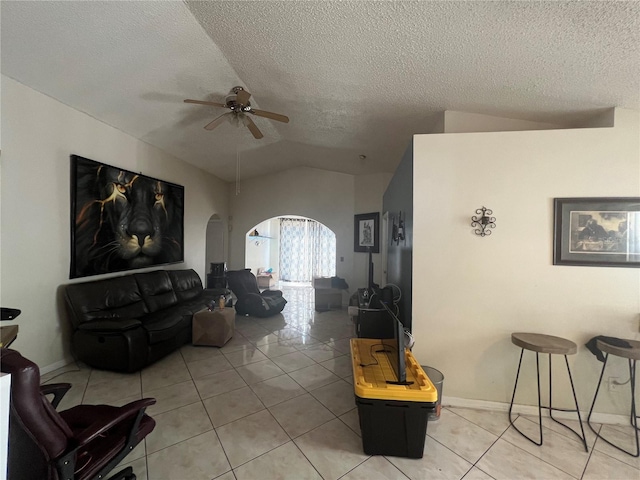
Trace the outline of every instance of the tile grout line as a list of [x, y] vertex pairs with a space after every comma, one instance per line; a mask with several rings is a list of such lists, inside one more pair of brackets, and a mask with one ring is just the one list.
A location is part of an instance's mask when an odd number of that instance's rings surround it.
[[[633, 465], [613, 456], [610, 454], [601, 450], [597, 450], [600, 454], [604, 455], [616, 461], [635, 469], [639, 471], [640, 471], [640, 466]], [[597, 437], [592, 450], [596, 450], [595, 446], [597, 442], [602, 438], [598, 437]], [[603, 427], [604, 429], [604, 425], [602, 424], [599, 430], [600, 431]], [[633, 457], [629, 456], [629, 457], [634, 458], [639, 458], [637, 457]], [[607, 445], [605, 441], [604, 445]]]
[[[595, 446], [599, 438], [596, 433], [596, 438], [589, 452], [589, 455], [584, 467], [582, 473], [579, 478], [583, 479], [592, 457], [593, 453], [595, 450]], [[602, 423], [598, 429], [598, 434], [602, 428]]]
[[[202, 404], [202, 408], [204, 409], [212, 427], [213, 431], [217, 438], [223, 453], [228, 464], [230, 468], [229, 471], [233, 472], [233, 468], [225, 448], [215, 427], [212, 419], [206, 407], [198, 389], [195, 383], [195, 380], [189, 369], [188, 370], [188, 366], [187, 369], [200, 399], [200, 403]], [[187, 363], [182, 352], [182, 351], [180, 351], [182, 357], [184, 362], [186, 367]], [[226, 471], [222, 474], [227, 473]]]
[[[268, 413], [271, 417], [278, 425], [289, 439], [288, 441], [269, 450], [259, 455], [236, 467], [232, 467], [232, 471], [257, 459], [265, 455], [287, 443], [292, 442], [293, 444], [307, 460], [312, 467], [317, 471], [316, 467], [313, 464], [300, 449], [296, 443], [293, 437], [287, 432], [283, 426], [273, 414], [269, 409], [287, 401], [294, 399], [306, 394], [310, 394], [310, 392], [306, 390], [303, 386], [298, 384], [287, 372], [284, 372], [284, 375], [286, 375], [293, 381], [301, 387], [301, 388], [306, 392], [302, 394], [283, 401], [273, 405], [271, 407], [267, 407], [262, 401], [258, 396], [258, 398], [265, 408], [264, 408]], [[251, 385], [247, 384], [247, 385], [251, 391], [255, 394], [255, 392], [251, 386]], [[310, 432], [305, 432], [304, 434], [298, 435], [301, 436]], [[326, 422], [321, 425], [320, 426], [324, 425], [329, 422]], [[241, 418], [245, 418], [250, 415], [246, 415], [248, 416], [243, 417]], [[322, 474], [321, 476], [319, 471], [318, 473], [322, 478]], [[337, 418], [334, 414], [334, 419]], [[236, 419], [238, 420], [233, 420], [235, 421], [240, 420], [242, 419]], [[240, 374], [236, 370], [236, 373]], [[270, 379], [267, 379], [263, 381], [266, 381]], [[333, 416], [333, 412], [329, 412], [332, 414]], [[236, 369], [236, 367], [232, 368]], [[271, 378], [275, 378], [277, 377], [273, 377]], [[228, 423], [232, 423], [234, 422], [230, 422]], [[222, 442], [220, 442], [221, 444], [222, 446]], [[234, 475], [235, 477], [235, 473], [234, 471]], [[271, 362], [274, 363], [275, 365], [275, 362]], [[215, 431], [215, 426], [214, 429]]]
[[[496, 440], [474, 464], [478, 469], [477, 464], [484, 456], [495, 443], [510, 429], [511, 425], [509, 425], [498, 437]], [[553, 433], [555, 433], [563, 437], [572, 442], [577, 444], [579, 443], [568, 436], [563, 434], [543, 425], [543, 429], [546, 429]], [[547, 461], [542, 458], [536, 457], [540, 460], [570, 476], [576, 478], [558, 466], [554, 465]], [[589, 454], [583, 470], [583, 476], [588, 464], [591, 457], [592, 452], [595, 448], [595, 441], [590, 453]], [[513, 423], [515, 423], [522, 416], [523, 420], [531, 422], [538, 425], [526, 416], [519, 414], [516, 418]], [[482, 426], [478, 425], [472, 421], [467, 419], [464, 417], [449, 409], [446, 409], [452, 413], [453, 413], [475, 425], [481, 428], [483, 428]], [[527, 453], [531, 454], [517, 445], [504, 438], [503, 440], [512, 445]], [[581, 447], [583, 445], [580, 442]], [[488, 433], [493, 433], [492, 431]], [[484, 429], [487, 431], [489, 430]], [[549, 417], [544, 417], [547, 418]]]
[[[517, 445], [509, 441], [508, 439], [504, 438], [503, 440], [508, 443], [514, 447], [519, 449], [520, 450], [524, 453], [530, 455], [555, 469], [560, 471], [572, 478], [578, 479], [580, 477], [575, 477], [575, 476], [567, 472], [562, 468], [555, 465], [544, 459], [545, 458], [538, 457], [534, 455]], [[519, 413], [513, 423], [519, 419], [521, 416], [524, 420], [528, 420], [527, 418], [520, 414]], [[500, 439], [508, 432], [511, 425], [510, 425], [500, 437]], [[554, 431], [543, 425], [542, 429], [546, 429], [554, 433], [558, 433]], [[541, 447], [540, 445], [539, 448]], [[486, 451], [485, 454], [487, 453]], [[588, 464], [588, 459], [587, 462]]]

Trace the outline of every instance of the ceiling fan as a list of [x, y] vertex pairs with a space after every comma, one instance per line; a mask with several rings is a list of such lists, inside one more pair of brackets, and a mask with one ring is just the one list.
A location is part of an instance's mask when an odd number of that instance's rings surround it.
[[256, 139], [262, 139], [263, 135], [251, 118], [246, 114], [250, 114], [285, 123], [289, 123], [289, 118], [284, 115], [252, 108], [249, 99], [252, 95], [241, 86], [237, 86], [232, 88], [228, 95], [226, 96], [224, 104], [215, 102], [187, 99], [183, 100], [186, 103], [198, 104], [229, 109], [230, 111], [221, 115], [205, 126], [205, 130], [213, 130], [226, 120], [229, 120], [237, 125], [241, 122], [247, 127]]

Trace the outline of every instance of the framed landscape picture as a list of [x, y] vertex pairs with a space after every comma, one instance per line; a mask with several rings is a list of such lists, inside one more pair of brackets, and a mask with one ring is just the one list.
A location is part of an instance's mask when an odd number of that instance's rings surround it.
[[366, 252], [379, 253], [379, 212], [374, 213], [354, 215], [354, 252]]
[[602, 198], [555, 198], [554, 203], [554, 265], [606, 266], [623, 267], [640, 267], [640, 197]]
[[184, 261], [183, 221], [184, 215], [184, 187], [71, 154], [71, 249], [70, 278], [75, 278], [180, 262]]

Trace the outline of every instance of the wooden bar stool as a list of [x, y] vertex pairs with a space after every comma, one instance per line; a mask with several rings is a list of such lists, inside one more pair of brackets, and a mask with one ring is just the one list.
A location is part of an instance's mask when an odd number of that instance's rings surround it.
[[[640, 448], [638, 420], [635, 398], [636, 374], [636, 361], [640, 359], [640, 341], [628, 340], [624, 340], [631, 345], [631, 348], [622, 347], [611, 345], [600, 340], [596, 341], [597, 348], [605, 354], [605, 358], [601, 373], [592, 404], [588, 415], [587, 422], [592, 431], [601, 439], [613, 447], [633, 457], [640, 457]], [[634, 428], [636, 445], [636, 452], [634, 453], [624, 449], [605, 438], [594, 429], [590, 422], [591, 417], [602, 381], [609, 356], [610, 355], [628, 359], [629, 368], [631, 395], [631, 401], [630, 424]]]
[[[522, 348], [509, 411], [509, 420], [512, 427], [519, 433], [533, 443], [539, 446], [543, 445], [542, 408], [549, 410], [549, 415], [552, 420], [574, 433], [582, 442], [586, 451], [588, 452], [585, 436], [567, 355], [574, 355], [577, 351], [577, 345], [572, 341], [559, 337], [534, 333], [512, 333], [511, 337], [512, 343]], [[518, 383], [520, 370], [525, 349], [536, 353], [537, 388], [538, 394], [539, 441], [534, 440], [519, 430], [512, 421], [512, 410]], [[576, 409], [564, 409], [552, 407], [552, 354], [558, 354], [564, 356], [574, 401]], [[542, 406], [541, 401], [539, 353], [548, 354], [549, 358], [549, 406]], [[577, 413], [581, 431], [581, 435], [575, 430], [553, 417], [552, 410]]]

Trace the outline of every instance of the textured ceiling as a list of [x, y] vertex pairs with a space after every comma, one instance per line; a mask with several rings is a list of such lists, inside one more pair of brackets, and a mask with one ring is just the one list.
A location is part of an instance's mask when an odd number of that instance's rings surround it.
[[[640, 2], [371, 2], [287, 1], [19, 2], [1, 1], [2, 73], [231, 182], [235, 179], [237, 151], [243, 178], [303, 165], [349, 173], [393, 172], [412, 134], [430, 131], [436, 112], [458, 110], [574, 126], [595, 112], [612, 106], [640, 109]], [[253, 95], [254, 107], [289, 115], [291, 123], [283, 124], [260, 118], [254, 119], [266, 137], [255, 141], [246, 129], [224, 124], [211, 133], [202, 127], [225, 110], [181, 103], [185, 97], [221, 101], [233, 85], [244, 85]]]

